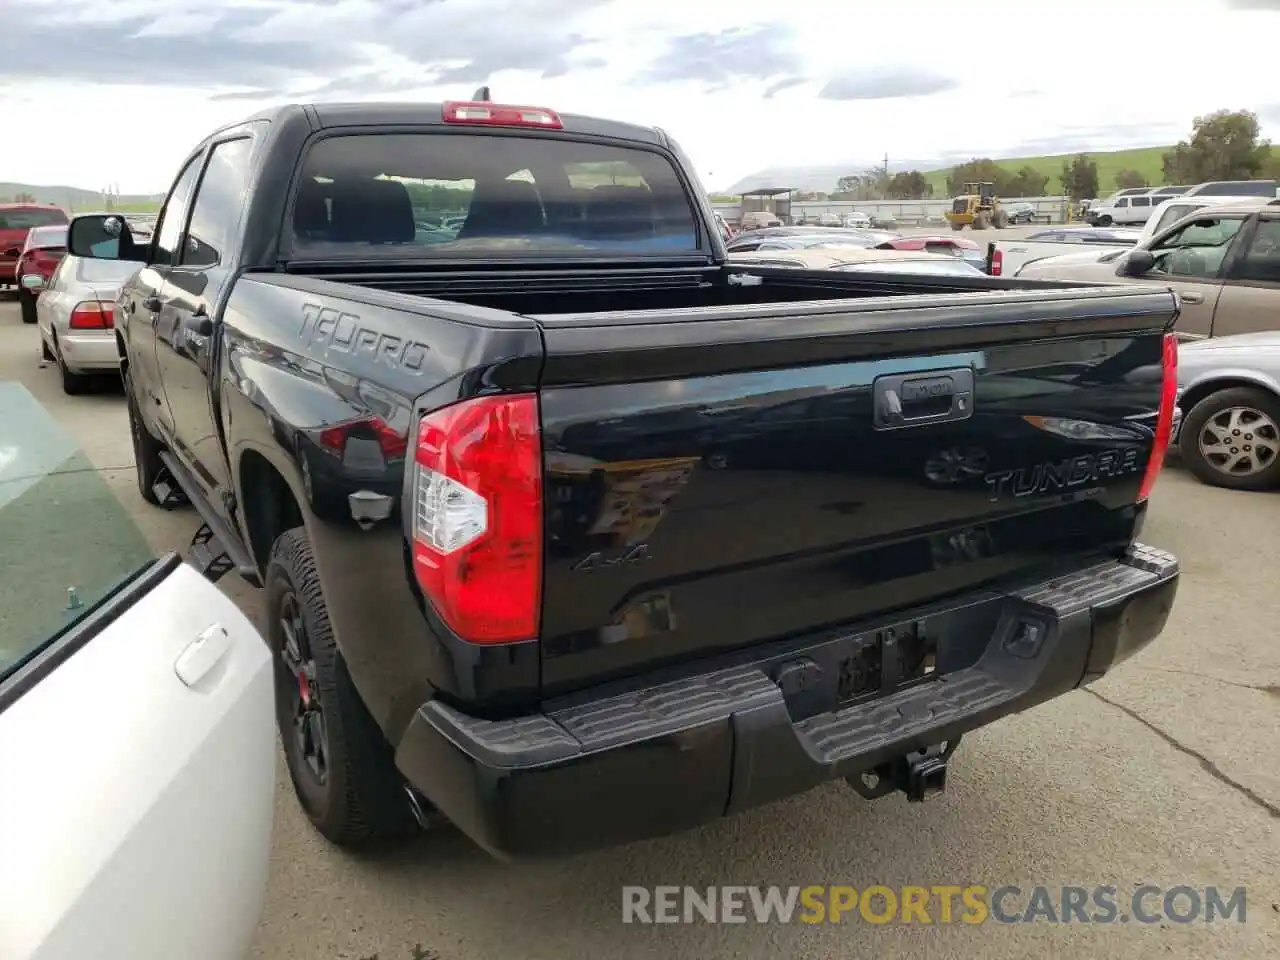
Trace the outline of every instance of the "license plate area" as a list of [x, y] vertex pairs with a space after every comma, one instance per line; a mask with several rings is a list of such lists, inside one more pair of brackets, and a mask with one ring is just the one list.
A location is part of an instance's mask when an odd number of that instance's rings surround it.
[[934, 679], [939, 675], [939, 648], [937, 632], [930, 632], [925, 620], [913, 620], [880, 628], [851, 638], [837, 668], [837, 701], [841, 707], [879, 698]]

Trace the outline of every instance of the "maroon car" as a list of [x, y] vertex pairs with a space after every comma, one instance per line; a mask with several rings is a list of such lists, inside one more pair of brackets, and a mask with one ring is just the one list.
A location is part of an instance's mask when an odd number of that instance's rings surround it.
[[18, 297], [23, 322], [33, 324], [37, 322], [36, 302], [41, 291], [48, 287], [54, 272], [65, 254], [68, 228], [62, 225], [33, 227], [28, 233], [26, 241], [17, 261], [14, 274], [18, 285]]
[[17, 262], [27, 241], [27, 236], [31, 228], [49, 226], [65, 226], [70, 222], [67, 214], [57, 206], [29, 203], [2, 203], [0, 207], [0, 288], [19, 285], [16, 275]]

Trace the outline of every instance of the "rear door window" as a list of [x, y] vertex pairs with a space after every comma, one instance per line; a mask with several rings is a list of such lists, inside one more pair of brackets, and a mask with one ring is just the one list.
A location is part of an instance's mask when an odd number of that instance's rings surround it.
[[333, 135], [316, 143], [308, 152], [294, 203], [293, 236], [296, 254], [303, 257], [338, 257], [355, 253], [391, 258], [502, 256], [568, 256], [607, 252], [619, 255], [698, 252], [700, 239], [691, 201], [672, 163], [662, 154], [638, 148], [531, 136], [417, 133]]

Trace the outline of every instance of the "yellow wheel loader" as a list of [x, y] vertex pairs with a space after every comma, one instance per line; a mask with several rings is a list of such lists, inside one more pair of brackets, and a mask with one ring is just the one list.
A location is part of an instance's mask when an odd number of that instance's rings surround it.
[[1000, 201], [995, 195], [994, 183], [965, 183], [963, 194], [952, 199], [951, 209], [944, 215], [954, 231], [962, 230], [966, 225], [975, 230], [982, 230], [992, 226], [999, 228], [1007, 227], [1008, 221]]

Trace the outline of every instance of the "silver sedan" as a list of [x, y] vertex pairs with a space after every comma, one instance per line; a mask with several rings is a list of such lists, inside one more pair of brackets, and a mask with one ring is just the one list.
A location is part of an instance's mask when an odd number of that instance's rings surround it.
[[119, 358], [114, 332], [115, 298], [122, 284], [138, 267], [136, 263], [82, 259], [68, 254], [64, 257], [37, 301], [37, 318], [44, 360], [57, 362], [65, 393], [76, 394], [83, 391], [89, 375], [119, 371]]
[[1280, 487], [1280, 331], [1263, 332], [1206, 339], [1180, 344], [1178, 412], [1174, 445], [1188, 469], [1204, 483], [1240, 490], [1262, 490]]

